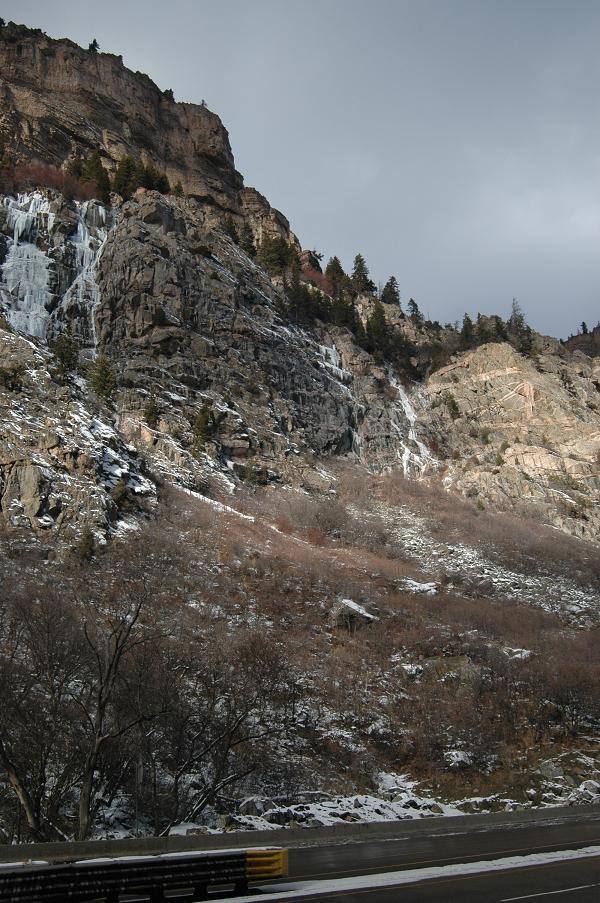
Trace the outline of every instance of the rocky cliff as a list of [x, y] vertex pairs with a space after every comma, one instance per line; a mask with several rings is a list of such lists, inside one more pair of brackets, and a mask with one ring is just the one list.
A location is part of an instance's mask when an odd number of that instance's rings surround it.
[[235, 168], [227, 132], [218, 116], [203, 105], [176, 103], [145, 75], [127, 70], [121, 57], [105, 53], [90, 53], [69, 40], [52, 40], [41, 32], [10, 23], [2, 32], [0, 43], [0, 94], [2, 109], [0, 126], [16, 158], [61, 165], [76, 153], [99, 149], [109, 170], [125, 155], [130, 154], [165, 171], [173, 183], [180, 180], [188, 193], [234, 210], [239, 208], [238, 194], [244, 182]]
[[[278, 236], [301, 251], [287, 220], [255, 189], [245, 188], [234, 166], [227, 133], [217, 116], [202, 106], [175, 103], [144, 75], [127, 70], [118, 56], [84, 51], [75, 44], [10, 24], [0, 31], [0, 120], [13, 157], [63, 165], [76, 152], [100, 149], [108, 169], [128, 152], [162, 169], [186, 187], [185, 198], [140, 189], [129, 202], [68, 201], [55, 191], [41, 189], [3, 198], [0, 208], [0, 303], [4, 319], [1, 397], [4, 408], [0, 469], [1, 508], [6, 522], [71, 535], [87, 518], [101, 534], [113, 529], [120, 516], [113, 499], [117, 483], [135, 500], [155, 498], [160, 479], [175, 481], [192, 491], [231, 490], [243, 480], [328, 490], [333, 484], [320, 465], [328, 457], [341, 456], [374, 472], [397, 468], [408, 477], [422, 477], [475, 498], [482, 507], [520, 508], [577, 536], [599, 537], [600, 376], [597, 359], [537, 335], [533, 355], [526, 358], [502, 341], [457, 354], [447, 367], [435, 368], [422, 383], [405, 379], [410, 367], [368, 353], [349, 330], [317, 319], [301, 326], [291, 318], [282, 279], [269, 277], [223, 229], [225, 210], [250, 228], [256, 243]], [[406, 318], [396, 306], [384, 305], [386, 322], [413, 356], [434, 345], [451, 350], [458, 347], [456, 332]], [[88, 369], [98, 357], [107, 359], [117, 382], [109, 404], [93, 393]], [[58, 368], [54, 343], [66, 334], [78, 345], [79, 373]], [[367, 293], [356, 298], [356, 311], [366, 325], [376, 299]], [[309, 268], [319, 265], [304, 253]], [[92, 503], [80, 505], [86, 491]]]

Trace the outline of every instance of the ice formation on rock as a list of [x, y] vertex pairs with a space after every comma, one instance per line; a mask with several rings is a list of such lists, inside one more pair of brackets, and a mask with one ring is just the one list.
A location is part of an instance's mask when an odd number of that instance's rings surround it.
[[402, 414], [409, 425], [408, 435], [406, 438], [404, 423], [398, 423], [392, 418], [392, 425], [399, 435], [402, 451], [398, 450], [398, 455], [401, 459], [404, 473], [406, 477], [412, 472], [416, 471], [421, 474], [425, 471], [427, 467], [432, 465], [435, 461], [425, 444], [418, 436], [416, 426], [417, 414], [405, 390], [397, 380], [390, 378], [390, 384], [396, 389]]
[[[91, 330], [94, 335], [94, 312], [100, 300], [99, 290], [95, 277], [95, 269], [107, 235], [106, 209], [94, 201], [74, 202], [78, 225], [62, 247], [52, 241], [56, 218], [50, 199], [39, 191], [3, 198], [7, 226], [12, 232], [12, 237], [8, 238], [8, 252], [1, 268], [0, 299], [8, 322], [17, 332], [45, 340], [51, 314], [57, 304], [76, 301], [82, 309], [89, 309]], [[59, 258], [67, 267], [72, 256], [70, 283], [62, 299], [57, 299], [52, 289], [54, 269]], [[69, 249], [75, 253], [68, 255]]]

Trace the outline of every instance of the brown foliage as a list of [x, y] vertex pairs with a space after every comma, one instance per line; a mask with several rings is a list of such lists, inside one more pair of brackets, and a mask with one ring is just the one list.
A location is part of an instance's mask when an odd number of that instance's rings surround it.
[[97, 196], [97, 186], [95, 182], [85, 182], [78, 179], [69, 173], [55, 167], [38, 163], [30, 163], [3, 168], [2, 173], [3, 189], [8, 192], [31, 189], [36, 187], [53, 188], [68, 198], [75, 198], [79, 200], [89, 200]]

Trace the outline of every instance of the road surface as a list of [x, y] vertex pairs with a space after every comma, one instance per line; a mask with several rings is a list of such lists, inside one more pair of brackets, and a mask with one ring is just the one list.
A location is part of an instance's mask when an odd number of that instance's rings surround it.
[[[382, 874], [388, 872], [421, 868], [432, 868], [461, 863], [478, 863], [484, 861], [600, 846], [600, 806], [596, 811], [581, 813], [575, 808], [558, 812], [540, 810], [539, 820], [532, 824], [479, 824], [447, 827], [442, 819], [422, 823], [419, 831], [404, 832], [400, 823], [395, 838], [343, 843], [323, 843], [290, 849], [290, 879], [283, 884], [299, 886], [300, 882]], [[571, 900], [577, 903], [600, 902], [600, 857], [572, 861], [556, 862], [485, 874], [444, 877], [410, 886], [324, 892], [301, 898], [307, 901], [338, 899], [345, 903], [396, 900], [403, 903], [431, 901], [506, 901], [515, 897], [514, 902], [550, 903]], [[262, 885], [263, 893], [270, 895], [277, 892], [277, 884]]]

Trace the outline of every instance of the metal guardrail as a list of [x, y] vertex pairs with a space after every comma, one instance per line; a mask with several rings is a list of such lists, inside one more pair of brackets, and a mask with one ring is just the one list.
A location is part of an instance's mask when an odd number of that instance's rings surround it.
[[0, 868], [0, 900], [4, 903], [80, 903], [103, 900], [107, 903], [119, 903], [121, 895], [134, 895], [159, 903], [166, 900], [165, 892], [182, 891], [191, 892], [194, 900], [206, 899], [209, 887], [232, 885], [236, 894], [246, 892], [249, 882], [284, 877], [288, 875], [288, 860], [287, 849], [259, 849], [186, 853], [172, 853], [155, 856], [136, 856], [102, 860], [91, 860], [57, 864], [23, 864]]

